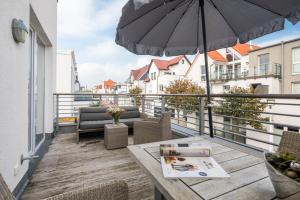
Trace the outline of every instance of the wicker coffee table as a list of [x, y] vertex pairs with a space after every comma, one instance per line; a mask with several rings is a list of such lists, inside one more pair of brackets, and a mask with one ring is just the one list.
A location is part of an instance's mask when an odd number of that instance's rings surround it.
[[113, 149], [127, 147], [128, 143], [128, 128], [124, 123], [121, 123], [117, 124], [107, 124], [105, 125], [104, 138], [104, 144], [107, 150], [108, 149]]

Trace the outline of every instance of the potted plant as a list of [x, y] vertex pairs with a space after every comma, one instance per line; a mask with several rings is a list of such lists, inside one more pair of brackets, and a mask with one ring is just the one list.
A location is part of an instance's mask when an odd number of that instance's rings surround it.
[[285, 198], [291, 196], [295, 197], [300, 199], [300, 154], [300, 134], [293, 132], [284, 132], [279, 147], [278, 152], [274, 153], [265, 153], [265, 159], [266, 167], [275, 190], [278, 198]]
[[121, 113], [124, 112], [124, 109], [119, 107], [120, 106], [110, 106], [107, 110], [107, 112], [111, 115], [113, 119], [113, 123], [115, 124], [119, 124], [119, 121]]

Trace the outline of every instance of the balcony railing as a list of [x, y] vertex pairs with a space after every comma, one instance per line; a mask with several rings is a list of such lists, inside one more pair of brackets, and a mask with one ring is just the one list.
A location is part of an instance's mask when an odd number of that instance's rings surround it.
[[[300, 95], [250, 95], [214, 94], [213, 97], [213, 120], [215, 136], [219, 138], [255, 148], [264, 149], [271, 151], [275, 151], [281, 139], [282, 131], [287, 130], [299, 132], [300, 128]], [[139, 105], [140, 111], [154, 117], [159, 117], [162, 112], [167, 111], [172, 112], [172, 127], [174, 131], [185, 136], [192, 136], [204, 134], [208, 134], [208, 119], [206, 107], [206, 95], [142, 95], [133, 97], [127, 94], [115, 95], [117, 94], [77, 94], [54, 94], [56, 131], [62, 126], [76, 125], [76, 119], [80, 107], [104, 106], [111, 104], [122, 106], [132, 106]], [[220, 108], [224, 108], [226, 112], [219, 112]], [[255, 109], [258, 105], [262, 109]]]
[[281, 78], [281, 65], [276, 63], [271, 63], [273, 64], [267, 64], [261, 65], [257, 67], [257, 66], [252, 67], [250, 70], [245, 71], [228, 69], [225, 71], [218, 72], [216, 71], [212, 71], [211, 74], [211, 80], [214, 81], [225, 81], [241, 79], [261, 78], [262, 77], [272, 77]]

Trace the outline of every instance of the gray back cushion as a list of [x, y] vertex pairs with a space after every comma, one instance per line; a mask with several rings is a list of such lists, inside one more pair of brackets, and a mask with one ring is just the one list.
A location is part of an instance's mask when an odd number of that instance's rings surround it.
[[80, 113], [106, 113], [107, 108], [101, 107], [84, 107], [80, 108]]
[[121, 114], [120, 118], [123, 119], [135, 118], [139, 118], [140, 116], [140, 115], [139, 111], [126, 111], [122, 113]]

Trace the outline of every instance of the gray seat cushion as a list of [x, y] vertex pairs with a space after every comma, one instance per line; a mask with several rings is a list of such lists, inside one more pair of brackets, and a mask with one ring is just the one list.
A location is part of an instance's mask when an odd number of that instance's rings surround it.
[[139, 111], [138, 107], [134, 106], [124, 106], [120, 107], [122, 108], [126, 111]]
[[120, 119], [121, 124], [122, 123], [124, 123], [129, 127], [133, 127], [133, 123], [136, 121], [142, 121], [142, 119], [140, 118], [132, 118], [128, 119]]
[[80, 116], [80, 121], [93, 121], [108, 120], [112, 120], [112, 116], [110, 114], [106, 113], [95, 113], [91, 112], [93, 113], [81, 113]]
[[99, 121], [86, 121], [80, 122], [80, 127], [78, 127], [82, 130], [93, 129], [100, 129], [104, 128], [105, 123], [106, 124], [110, 124], [114, 121], [110, 120], [103, 120]]
[[140, 116], [140, 112], [138, 111], [126, 111], [122, 113], [121, 114], [120, 119], [124, 119], [135, 118], [139, 118]]

